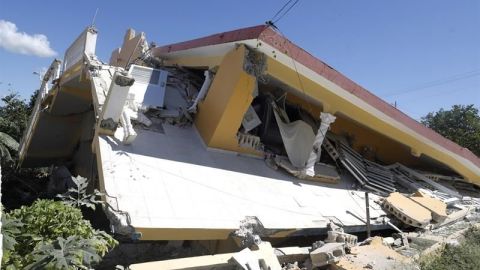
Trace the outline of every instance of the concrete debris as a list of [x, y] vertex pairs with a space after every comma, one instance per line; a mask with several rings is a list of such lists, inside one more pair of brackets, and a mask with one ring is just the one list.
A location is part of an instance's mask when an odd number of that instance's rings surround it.
[[[271, 244], [265, 241], [259, 244], [255, 244], [238, 252], [222, 254], [175, 259], [131, 265], [129, 269], [136, 270], [164, 269], [169, 270], [192, 269], [204, 270], [225, 269], [260, 270], [268, 269], [275, 270], [302, 270], [323, 269], [327, 269], [349, 270], [372, 269], [382, 270], [393, 269], [418, 269], [413, 260], [419, 256], [405, 256], [390, 247], [390, 245], [399, 245], [408, 235], [403, 233], [402, 238], [387, 237], [383, 238], [378, 236], [370, 238], [360, 244], [352, 245], [347, 253], [345, 243], [325, 243], [321, 241], [314, 242], [311, 247], [291, 247], [273, 248]], [[467, 229], [463, 229], [445, 238], [431, 234], [409, 233], [408, 238], [412, 240], [412, 245], [420, 239], [434, 239], [422, 253], [428, 254], [444, 245], [457, 245], [461, 236]], [[341, 233], [341, 228], [333, 224], [329, 224], [332, 233]], [[406, 252], [406, 245], [402, 253]]]
[[319, 248], [325, 245], [325, 242], [323, 241], [317, 241], [313, 243], [312, 246], [312, 250], [318, 249]]
[[241, 269], [250, 270], [261, 270], [260, 266], [259, 265], [259, 259], [250, 249], [246, 248], [241, 251], [237, 253], [232, 257]]
[[401, 194], [397, 192], [390, 194], [384, 201], [384, 207], [388, 212], [392, 214], [405, 224], [415, 227], [424, 228], [429, 225], [432, 218], [431, 212], [427, 209]]
[[[393, 241], [392, 245], [397, 247], [401, 246], [403, 241], [402, 242], [402, 238], [397, 238]], [[408, 244], [408, 240], [406, 243]]]
[[303, 270], [298, 266], [298, 262], [293, 262], [295, 263], [289, 263], [281, 269], [284, 270]]
[[393, 237], [384, 237], [383, 239], [383, 243], [388, 246], [390, 246], [394, 244], [395, 240]]
[[386, 245], [384, 245], [385, 240], [380, 237], [375, 237], [371, 240], [369, 245], [357, 246], [351, 249], [351, 253], [341, 258], [336, 265], [336, 269], [348, 270], [363, 269], [380, 269], [384, 270], [391, 269], [414, 269], [409, 267], [413, 262], [408, 258], [401, 255]]
[[343, 243], [349, 248], [357, 245], [358, 240], [357, 236], [351, 234], [345, 233], [344, 232], [342, 228], [337, 226], [332, 222], [330, 222], [327, 228], [331, 228], [330, 229], [327, 233], [327, 237], [324, 242], [327, 243]]
[[252, 149], [261, 150], [262, 148], [260, 140], [261, 139], [257, 136], [252, 135], [244, 133], [239, 132], [238, 134], [237, 132], [237, 137], [238, 143], [240, 147], [250, 148]]
[[239, 229], [233, 232], [233, 236], [240, 238], [242, 247], [250, 247], [253, 245], [259, 245], [262, 241], [260, 235], [264, 235], [264, 228], [262, 224], [258, 218], [253, 216], [249, 216], [240, 222]]
[[447, 217], [447, 207], [446, 203], [445, 203], [440, 200], [427, 195], [419, 191], [409, 198], [429, 210], [431, 212], [433, 220], [439, 223], [444, 221]]
[[314, 267], [319, 267], [335, 263], [339, 261], [341, 257], [345, 255], [345, 243], [327, 243], [321, 247], [314, 250], [310, 253], [310, 258]]
[[274, 253], [274, 250], [269, 242], [264, 242], [254, 247], [257, 249], [252, 249], [246, 248], [239, 252], [213, 255], [202, 256], [168, 260], [130, 265], [131, 270], [151, 270], [156, 269], [169, 270], [192, 269], [206, 269], [204, 270], [222, 269], [262, 270], [264, 269], [277, 270], [283, 270], [277, 257]]
[[471, 212], [472, 208], [473, 207], [467, 207], [451, 213], [450, 213], [442, 223], [437, 224], [432, 228], [437, 228], [445, 226], [451, 224], [460, 220], [464, 218]]
[[280, 247], [274, 249], [274, 253], [277, 257], [280, 263], [282, 264], [286, 264], [294, 262], [305, 262], [309, 257], [309, 256], [311, 249], [310, 247]]

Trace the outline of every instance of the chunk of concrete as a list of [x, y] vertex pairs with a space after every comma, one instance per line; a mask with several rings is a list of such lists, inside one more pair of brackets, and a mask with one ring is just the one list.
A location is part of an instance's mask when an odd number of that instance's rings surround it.
[[316, 249], [310, 253], [310, 258], [314, 267], [319, 267], [338, 262], [341, 257], [345, 255], [345, 247], [344, 243], [327, 243], [321, 247]]
[[327, 243], [345, 243], [347, 247], [352, 247], [356, 245], [358, 240], [358, 237], [354, 235], [345, 233], [344, 232], [334, 231], [328, 231], [327, 234], [327, 239], [324, 241]]
[[384, 237], [383, 240], [383, 244], [387, 246], [392, 246], [394, 244], [395, 240], [393, 237]]
[[241, 269], [257, 270], [261, 270], [259, 264], [259, 259], [250, 249], [246, 248], [241, 251], [237, 253], [232, 257]]
[[430, 211], [432, 216], [433, 220], [439, 223], [443, 222], [447, 217], [447, 211], [446, 213], [447, 205], [447, 204], [440, 200], [436, 198], [434, 198], [428, 195], [421, 192], [416, 192], [410, 199], [414, 201]]
[[423, 228], [427, 226], [431, 222], [432, 218], [431, 212], [427, 209], [414, 201], [397, 192], [392, 193], [385, 199], [384, 204], [385, 209], [396, 217], [402, 222], [410, 226]]

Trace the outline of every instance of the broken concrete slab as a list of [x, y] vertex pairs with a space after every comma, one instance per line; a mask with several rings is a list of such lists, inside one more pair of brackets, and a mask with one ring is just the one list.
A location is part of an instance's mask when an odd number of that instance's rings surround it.
[[246, 248], [233, 255], [233, 258], [238, 265], [241, 269], [250, 270], [261, 270], [260, 266], [259, 265], [259, 260], [257, 256], [248, 248]]
[[438, 228], [452, 223], [460, 220], [464, 218], [469, 214], [472, 209], [473, 208], [467, 207], [451, 213], [447, 216], [447, 217], [443, 222], [438, 224], [434, 226], [434, 228]]
[[447, 214], [446, 210], [447, 208], [447, 204], [440, 200], [418, 191], [411, 197], [409, 198], [429, 210], [431, 212], [433, 220], [437, 222], [442, 222], [447, 218]]
[[430, 211], [424, 207], [401, 194], [397, 192], [393, 192], [387, 197], [384, 202], [384, 206], [387, 211], [395, 216], [402, 222], [408, 225], [415, 227], [423, 228], [430, 224], [431, 219], [432, 221], [432, 216]]

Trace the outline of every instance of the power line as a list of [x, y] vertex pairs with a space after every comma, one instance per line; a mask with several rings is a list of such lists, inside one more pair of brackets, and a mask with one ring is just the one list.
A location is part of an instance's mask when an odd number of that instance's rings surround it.
[[276, 12], [278, 13], [274, 13], [276, 14], [269, 20], [272, 21], [279, 15], [281, 11], [283, 11], [288, 4], [294, 0], [290, 0], [288, 1], [283, 5], [281, 9]]
[[428, 95], [424, 95], [419, 97], [410, 97], [406, 99], [399, 99], [402, 101], [399, 103], [408, 103], [417, 101], [424, 102], [425, 99], [440, 96], [453, 94], [457, 94], [459, 92], [468, 90], [467, 91], [475, 90], [471, 87], [465, 87], [463, 88], [459, 88], [451, 90], [452, 89], [446, 89], [446, 91], [439, 91]]
[[[273, 25], [274, 24], [276, 23], [286, 15], [300, 0], [288, 0], [281, 8], [281, 9], [277, 11], [270, 21]], [[284, 11], [283, 13], [281, 12]]]
[[393, 92], [387, 93], [388, 94], [382, 96], [386, 97], [397, 96], [413, 92], [416, 92], [425, 89], [443, 85], [451, 83], [457, 81], [470, 78], [476, 76], [480, 75], [480, 70], [473, 70], [465, 73], [459, 74], [458, 74], [442, 79], [427, 82], [415, 87]]

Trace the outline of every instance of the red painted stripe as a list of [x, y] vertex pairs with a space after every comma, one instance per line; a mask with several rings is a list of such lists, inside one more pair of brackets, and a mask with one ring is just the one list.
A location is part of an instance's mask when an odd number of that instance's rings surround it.
[[322, 61], [313, 56], [284, 37], [274, 29], [265, 25], [260, 25], [226, 32], [184, 42], [177, 43], [160, 47], [154, 49], [154, 55], [184, 50], [212, 45], [251, 39], [259, 39], [275, 48], [281, 52], [290, 56], [298, 62], [358, 97], [387, 115], [408, 127], [424, 137], [465, 158], [473, 162], [476, 166], [480, 167], [480, 158], [476, 156], [470, 151], [449, 140], [418, 122], [351, 80]]
[[252, 27], [246, 28], [230, 31], [212, 35], [205, 37], [183, 42], [173, 44], [160, 47], [154, 48], [153, 54], [155, 55], [172, 52], [190, 49], [200, 47], [238, 41], [258, 38], [262, 31], [263, 31], [269, 27], [265, 25], [260, 25]]

